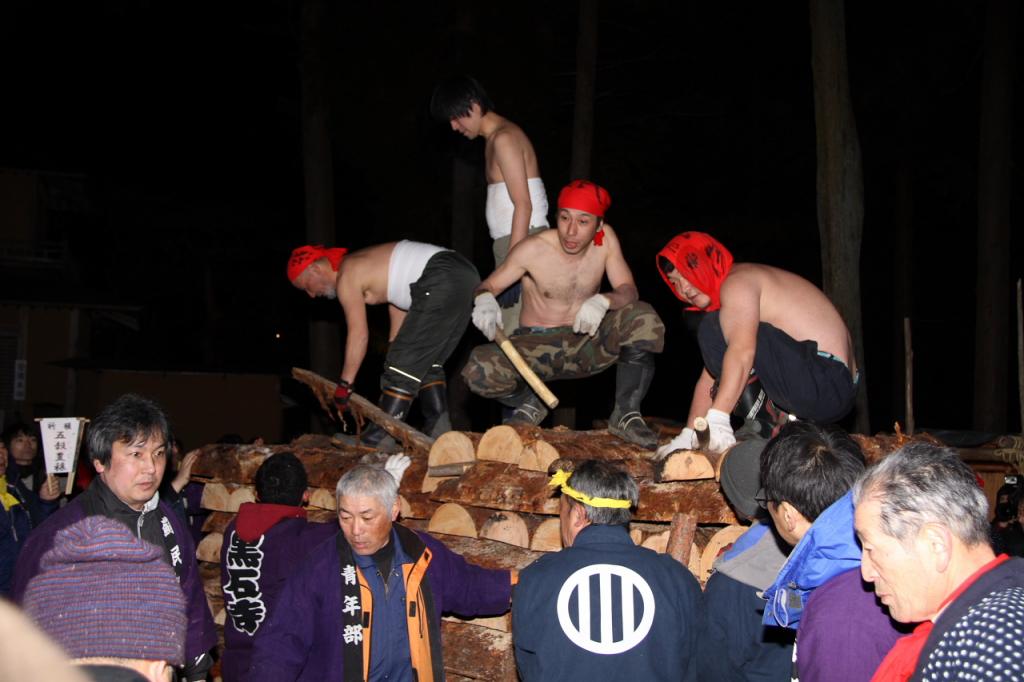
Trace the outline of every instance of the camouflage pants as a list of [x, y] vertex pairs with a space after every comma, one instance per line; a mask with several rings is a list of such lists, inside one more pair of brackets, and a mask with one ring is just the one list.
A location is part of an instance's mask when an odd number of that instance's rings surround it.
[[[575, 379], [595, 375], [616, 363], [621, 347], [628, 346], [660, 354], [664, 345], [665, 327], [659, 316], [649, 304], [639, 301], [617, 310], [608, 312], [594, 337], [574, 333], [571, 327], [541, 328], [519, 328], [509, 339], [530, 366], [542, 380]], [[522, 382], [519, 374], [496, 344], [492, 343], [475, 347], [461, 374], [472, 392], [487, 398], [501, 398], [512, 394]]]

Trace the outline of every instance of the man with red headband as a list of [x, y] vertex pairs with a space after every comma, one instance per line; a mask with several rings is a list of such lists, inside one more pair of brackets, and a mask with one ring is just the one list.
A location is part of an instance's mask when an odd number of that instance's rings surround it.
[[852, 409], [859, 377], [848, 331], [838, 311], [820, 289], [798, 275], [770, 266], [750, 263], [734, 263], [731, 253], [712, 236], [699, 232], [685, 232], [672, 239], [657, 255], [657, 266], [666, 283], [690, 310], [706, 312], [697, 334], [705, 366], [693, 392], [686, 429], [658, 451], [659, 456], [698, 446], [692, 420], [705, 416], [710, 426], [710, 449], [720, 453], [736, 442], [729, 413], [745, 419], [745, 429], [768, 438], [789, 418], [804, 418], [820, 423], [835, 423]]
[[[657, 444], [656, 434], [645, 424], [639, 408], [654, 375], [654, 354], [663, 351], [665, 326], [651, 306], [638, 300], [637, 288], [615, 232], [603, 219], [611, 201], [608, 191], [591, 182], [577, 179], [561, 190], [558, 203], [557, 228], [526, 237], [512, 249], [507, 259], [477, 288], [471, 320], [492, 341], [497, 328], [504, 328], [496, 296], [516, 282], [522, 282], [523, 302], [519, 328], [510, 337], [515, 347], [543, 380], [585, 378], [617, 365], [615, 405], [609, 423], [609, 431], [628, 441], [653, 450]], [[548, 413], [545, 406], [494, 343], [476, 347], [462, 373], [472, 392], [499, 401], [511, 409], [504, 422], [539, 424]], [[613, 290], [598, 293], [605, 275]]]
[[[343, 366], [334, 401], [340, 415], [346, 410], [356, 376], [366, 354], [369, 338], [366, 305], [388, 304], [390, 321], [389, 348], [380, 382], [381, 392], [379, 407], [398, 420], [405, 417], [415, 397], [419, 394], [425, 424], [421, 429], [433, 437], [450, 429], [443, 364], [456, 347], [469, 321], [470, 302], [479, 276], [474, 266], [459, 253], [433, 245], [404, 240], [369, 247], [350, 253], [345, 249], [305, 246], [294, 249], [287, 267], [289, 281], [310, 296], [337, 299], [343, 308], [347, 331]], [[373, 425], [361, 433], [360, 443], [388, 450], [394, 444], [381, 427]]]

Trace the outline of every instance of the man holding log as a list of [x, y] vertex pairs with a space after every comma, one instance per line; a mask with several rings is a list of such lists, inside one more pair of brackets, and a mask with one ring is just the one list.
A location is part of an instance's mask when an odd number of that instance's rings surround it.
[[822, 291], [798, 275], [766, 265], [734, 262], [731, 253], [709, 234], [686, 231], [672, 239], [657, 255], [657, 268], [675, 295], [692, 309], [707, 312], [700, 324], [698, 338], [705, 366], [694, 389], [684, 431], [657, 452], [661, 457], [681, 449], [695, 449], [699, 443], [693, 427], [696, 417], [705, 417], [710, 427], [709, 450], [720, 453], [737, 441], [730, 420], [730, 412], [744, 418], [757, 435], [770, 438], [791, 417], [833, 424], [852, 410], [859, 378], [850, 335], [838, 311]]
[[513, 639], [520, 678], [525, 682], [538, 680], [583, 681], [607, 680], [696, 681], [698, 631], [701, 621], [701, 588], [687, 568], [671, 557], [633, 544], [628, 532], [632, 509], [639, 503], [639, 487], [633, 478], [606, 461], [590, 460], [578, 464], [572, 474], [559, 470], [549, 483], [561, 492], [559, 511], [563, 550], [543, 556], [523, 571], [513, 594]]
[[[384, 412], [399, 420], [405, 418], [414, 399], [419, 395], [425, 423], [422, 430], [433, 437], [450, 429], [443, 364], [457, 346], [468, 323], [472, 293], [480, 278], [475, 267], [459, 253], [434, 245], [404, 240], [369, 247], [350, 253], [346, 249], [305, 246], [294, 249], [287, 267], [287, 275], [292, 284], [312, 297], [336, 298], [342, 307], [347, 327], [343, 366], [334, 399], [340, 417], [347, 408], [357, 374], [366, 354], [369, 337], [366, 305], [387, 304], [390, 318], [389, 348], [380, 380], [381, 393], [379, 405]], [[380, 448], [388, 433], [375, 423], [361, 433], [361, 444]]]
[[[650, 305], [638, 300], [638, 291], [615, 231], [603, 221], [612, 200], [606, 190], [589, 181], [576, 179], [559, 194], [557, 227], [525, 238], [513, 248], [506, 260], [477, 287], [472, 316], [473, 323], [491, 341], [503, 324], [496, 296], [516, 282], [522, 282], [523, 304], [519, 327], [510, 338], [515, 348], [542, 380], [586, 378], [615, 364], [617, 368], [615, 405], [609, 421], [609, 431], [625, 440], [653, 450], [658, 438], [642, 419], [640, 408], [654, 375], [654, 354], [662, 352], [664, 341], [664, 324]], [[495, 344], [475, 348], [462, 374], [472, 392], [497, 400], [512, 410], [504, 422], [540, 424], [548, 410], [533, 389], [528, 386]], [[603, 277], [607, 276], [613, 290], [599, 293]]]
[[316, 547], [284, 585], [273, 612], [255, 639], [250, 670], [245, 680], [276, 682], [346, 682], [352, 680], [416, 680], [426, 682], [444, 679], [441, 643], [441, 612], [452, 612], [462, 616], [497, 615], [509, 609], [513, 574], [506, 570], [492, 570], [472, 565], [430, 536], [395, 523], [399, 513], [398, 483], [392, 474], [375, 466], [360, 464], [348, 471], [338, 480], [336, 495], [340, 533]]

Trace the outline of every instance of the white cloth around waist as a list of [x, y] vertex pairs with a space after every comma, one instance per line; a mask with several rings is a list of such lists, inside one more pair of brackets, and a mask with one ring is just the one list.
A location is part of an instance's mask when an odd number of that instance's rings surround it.
[[389, 303], [403, 310], [408, 310], [412, 304], [410, 285], [420, 278], [430, 258], [440, 252], [450, 250], [434, 245], [407, 240], [402, 240], [395, 244], [389, 261], [387, 293]]
[[[491, 238], [496, 240], [511, 234], [514, 207], [505, 182], [488, 184], [485, 211], [485, 215]], [[542, 178], [537, 177], [528, 179], [528, 185], [532, 206], [532, 211], [528, 227], [548, 226], [548, 201]]]

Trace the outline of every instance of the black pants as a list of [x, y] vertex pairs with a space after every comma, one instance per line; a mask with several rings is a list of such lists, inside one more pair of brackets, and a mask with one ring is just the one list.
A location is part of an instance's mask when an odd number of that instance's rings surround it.
[[[856, 391], [856, 385], [846, 365], [835, 359], [819, 355], [817, 342], [812, 340], [798, 341], [772, 325], [761, 322], [758, 327], [756, 348], [753, 368], [767, 395], [777, 406], [798, 417], [825, 424], [837, 422], [853, 408]], [[698, 329], [698, 340], [706, 369], [715, 379], [720, 377], [723, 359], [727, 346], [719, 321], [719, 310], [706, 314]]]
[[446, 378], [442, 366], [457, 346], [468, 324], [472, 311], [473, 293], [480, 280], [477, 270], [465, 257], [453, 251], [444, 251], [436, 254], [429, 259], [420, 278], [410, 286], [412, 303], [397, 335], [387, 352], [384, 371], [381, 377], [381, 388], [396, 387], [417, 395], [421, 384]]

